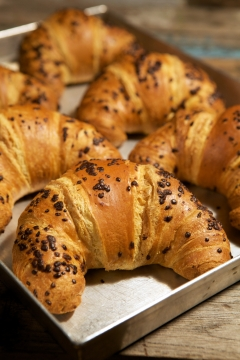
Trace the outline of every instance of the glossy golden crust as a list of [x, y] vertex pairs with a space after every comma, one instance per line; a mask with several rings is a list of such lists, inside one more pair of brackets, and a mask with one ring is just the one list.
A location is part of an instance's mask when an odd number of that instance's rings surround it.
[[5, 108], [11, 105], [22, 104], [33, 104], [40, 105], [50, 110], [58, 110], [58, 96], [48, 87], [40, 81], [31, 76], [22, 73], [18, 71], [14, 71], [3, 66], [0, 66], [0, 109]]
[[19, 63], [22, 71], [32, 75], [51, 85], [56, 91], [61, 92], [66, 84], [76, 83], [90, 81], [98, 74], [102, 67], [111, 62], [135, 40], [134, 36], [127, 31], [116, 27], [111, 27], [105, 24], [100, 18], [92, 16], [88, 16], [83, 12], [77, 9], [65, 9], [56, 12], [43, 21], [37, 29], [29, 34], [23, 39], [20, 50]]
[[240, 229], [240, 194], [239, 190], [240, 168], [240, 106], [236, 105], [225, 110], [222, 114], [218, 114], [205, 108], [179, 111], [171, 122], [167, 124], [139, 142], [128, 157], [138, 163], [149, 163], [153, 164], [158, 168], [162, 167], [167, 170], [175, 173], [177, 177], [181, 179], [203, 187], [218, 191], [227, 197], [230, 206], [232, 210], [230, 213], [230, 221], [233, 226]]
[[118, 150], [90, 125], [80, 122], [80, 121], [53, 111], [47, 110], [36, 105], [16, 105], [0, 111], [0, 211], [1, 215], [0, 228], [1, 233], [10, 220], [12, 213], [12, 207], [16, 200], [29, 193], [39, 190], [51, 180], [57, 178], [71, 166], [76, 163], [81, 159], [102, 158], [109, 158], [120, 157]]
[[[33, 200], [20, 217], [17, 232], [17, 237], [13, 249], [13, 270], [19, 278], [52, 313], [62, 313], [74, 310], [80, 302], [84, 284], [84, 275], [89, 268], [104, 268], [108, 270], [124, 269], [130, 270], [143, 265], [156, 264], [171, 268], [185, 278], [191, 279], [231, 259], [229, 242], [221, 225], [205, 207], [188, 190], [185, 186], [167, 172], [157, 169], [151, 165], [140, 165], [119, 159], [109, 160], [94, 160], [82, 161], [66, 172], [63, 176], [47, 185]], [[50, 285], [54, 282], [54, 288]]]
[[91, 83], [82, 100], [77, 110], [77, 117], [82, 120], [92, 124], [100, 131], [116, 146], [120, 146], [127, 138], [127, 133], [141, 133], [148, 134], [154, 131], [160, 126], [171, 119], [180, 107], [190, 108], [196, 105], [216, 107], [216, 111], [221, 111], [224, 107], [223, 101], [217, 93], [216, 84], [211, 81], [206, 73], [192, 64], [185, 63], [175, 56], [168, 54], [153, 53], [145, 54], [138, 52], [136, 56], [125, 55], [119, 60], [106, 67], [103, 74], [97, 79]]

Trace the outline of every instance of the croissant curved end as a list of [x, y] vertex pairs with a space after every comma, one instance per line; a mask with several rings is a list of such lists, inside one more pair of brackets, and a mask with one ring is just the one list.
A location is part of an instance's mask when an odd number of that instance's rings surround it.
[[2, 197], [0, 193], [0, 211], [1, 215], [0, 220], [0, 234], [4, 233], [6, 227], [9, 223], [11, 221], [12, 217], [13, 204], [9, 202], [5, 202], [7, 201]]
[[240, 209], [238, 206], [238, 208], [231, 210], [229, 214], [229, 219], [232, 226], [237, 229], [240, 230]]

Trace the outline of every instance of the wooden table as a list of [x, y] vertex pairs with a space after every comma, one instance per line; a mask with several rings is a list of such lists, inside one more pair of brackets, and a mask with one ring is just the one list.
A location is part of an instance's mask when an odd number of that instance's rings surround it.
[[[126, 0], [122, 1], [112, 0], [103, 2], [114, 10], [119, 11], [131, 22], [148, 29], [161, 38], [179, 46], [193, 55], [202, 57], [206, 61], [236, 77], [240, 77], [240, 46], [239, 42], [240, 28], [239, 20], [240, 16], [240, 8], [224, 7], [189, 6], [185, 1], [177, 0]], [[117, 359], [202, 359], [215, 360], [240, 358], [240, 284], [237, 283], [163, 326], [110, 359]], [[69, 359], [69, 357], [51, 335], [43, 329], [30, 313], [0, 281], [0, 359], [34, 359], [57, 360]], [[66, 6], [66, 1], [61, 0], [52, 2], [45, 0], [30, 2], [26, 0], [9, 0], [4, 2], [0, 0], [0, 30], [41, 19], [56, 9]], [[86, 7], [102, 3], [98, 1], [81, 1], [81, 6]], [[79, 1], [68, 1], [68, 5], [79, 5]], [[231, 6], [233, 1], [224, 2]]]

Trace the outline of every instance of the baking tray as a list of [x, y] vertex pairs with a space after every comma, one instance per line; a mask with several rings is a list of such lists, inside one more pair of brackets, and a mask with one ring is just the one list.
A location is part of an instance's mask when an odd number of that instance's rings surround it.
[[[11, 253], [18, 218], [31, 199], [30, 195], [17, 202], [14, 208], [13, 217], [4, 234], [0, 235], [0, 272], [1, 280], [17, 294], [38, 320], [55, 338], [64, 349], [75, 359], [90, 360], [105, 359], [167, 322], [236, 282], [240, 279], [240, 245], [239, 232], [231, 227], [228, 221], [228, 214], [229, 208], [225, 198], [219, 194], [189, 185], [190, 190], [207, 206], [211, 209], [216, 217], [221, 221], [230, 240], [233, 258], [226, 263], [191, 281], [187, 281], [172, 271], [157, 265], [145, 266], [132, 271], [119, 271], [107, 272], [103, 270], [90, 270], [86, 276], [86, 287], [82, 299], [82, 303], [74, 313], [55, 316], [49, 313], [38, 301], [21, 283], [14, 275], [11, 270]], [[134, 33], [142, 44], [147, 50], [165, 52], [178, 55], [181, 59], [193, 61], [205, 69], [216, 82], [226, 101], [227, 106], [240, 103], [240, 83], [227, 75], [187, 55], [137, 28], [130, 25], [121, 17], [108, 10], [105, 4], [85, 10], [90, 14], [101, 14], [106, 21], [127, 28]], [[18, 47], [23, 35], [36, 27], [38, 23], [32, 23], [27, 25], [4, 31], [0, 31], [0, 62], [15, 68], [17, 67], [16, 58]], [[61, 103], [61, 112], [68, 114], [73, 113], [88, 84], [77, 86], [69, 86], [64, 93]], [[135, 144], [137, 140], [132, 137], [119, 149], [125, 159], [128, 154]]]

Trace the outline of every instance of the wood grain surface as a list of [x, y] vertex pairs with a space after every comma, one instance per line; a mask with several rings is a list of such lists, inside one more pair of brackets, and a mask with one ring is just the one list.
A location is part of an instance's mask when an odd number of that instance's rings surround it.
[[[171, 43], [196, 56], [236, 78], [240, 78], [240, 8], [231, 2], [231, 6], [224, 7], [224, 0], [220, 6], [208, 6], [207, 1], [202, 2], [205, 6], [195, 6], [186, 1], [178, 0], [141, 0], [77, 1], [55, 0], [51, 1], [41, 0], [34, 1], [24, 0], [0, 0], [0, 30], [42, 19], [56, 9], [71, 6], [89, 7], [104, 3], [111, 9], [120, 13], [129, 21], [134, 24], [150, 31], [156, 36]], [[231, 360], [240, 359], [240, 282], [232, 286], [178, 317], [119, 353], [113, 356], [111, 360], [145, 359], [186, 359]], [[48, 332], [38, 323], [28, 309], [0, 282], [0, 360], [24, 359], [64, 360], [71, 358]]]

